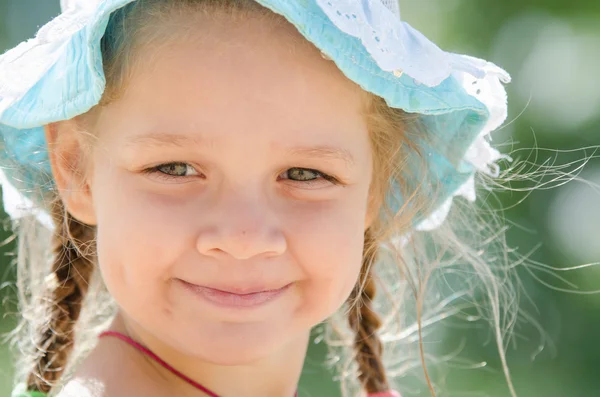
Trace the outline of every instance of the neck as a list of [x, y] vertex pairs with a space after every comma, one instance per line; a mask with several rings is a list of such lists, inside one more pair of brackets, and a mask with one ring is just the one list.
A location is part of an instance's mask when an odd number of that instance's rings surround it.
[[[124, 316], [119, 315], [109, 329], [126, 334], [149, 349], [178, 371], [222, 397], [234, 396], [255, 397], [273, 396], [278, 397], [292, 397], [296, 391], [307, 350], [309, 333], [290, 340], [279, 349], [257, 360], [239, 365], [219, 365], [188, 355], [184, 352], [176, 350], [158, 340]], [[136, 363], [142, 363], [140, 370], [156, 383], [157, 372], [161, 374], [159, 383], [163, 386], [167, 395], [174, 395], [176, 391], [186, 396], [206, 396], [201, 391], [194, 388], [153, 360], [143, 356], [143, 360], [135, 359]], [[132, 348], [129, 355], [139, 356], [142, 354]]]

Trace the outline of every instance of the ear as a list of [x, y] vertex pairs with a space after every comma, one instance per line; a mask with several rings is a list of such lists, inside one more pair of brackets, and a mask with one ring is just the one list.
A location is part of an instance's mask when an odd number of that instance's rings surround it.
[[68, 120], [50, 124], [45, 126], [45, 135], [49, 151], [49, 158], [56, 187], [67, 211], [77, 220], [88, 225], [96, 225], [96, 220], [89, 180], [89, 172], [88, 152], [82, 138], [75, 120]]

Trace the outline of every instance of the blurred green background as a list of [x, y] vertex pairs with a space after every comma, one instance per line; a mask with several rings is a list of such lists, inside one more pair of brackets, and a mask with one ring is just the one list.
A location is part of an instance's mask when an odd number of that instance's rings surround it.
[[[494, 135], [494, 142], [507, 152], [538, 147], [538, 152], [522, 151], [521, 156], [531, 155], [538, 164], [554, 160], [558, 154], [541, 148], [567, 150], [600, 145], [600, 0], [401, 0], [404, 19], [446, 50], [469, 54], [490, 60], [509, 70], [514, 80], [509, 87], [509, 123]], [[561, 292], [547, 286], [546, 282], [572, 290], [589, 291], [600, 288], [600, 269], [591, 267], [584, 270], [568, 273], [567, 277], [576, 287], [558, 283], [542, 273], [521, 272], [520, 277], [527, 295], [522, 297], [523, 308], [534, 314], [544, 331], [543, 337], [533, 326], [522, 325], [515, 330], [515, 338], [508, 351], [508, 358], [517, 391], [521, 397], [600, 397], [600, 296]], [[589, 184], [573, 182], [553, 189], [536, 191], [519, 205], [504, 212], [513, 226], [508, 232], [508, 243], [524, 255], [540, 244], [530, 258], [559, 267], [600, 261], [600, 196]], [[448, 327], [437, 341], [440, 352], [450, 352], [461, 345], [460, 357], [466, 362], [487, 364], [482, 367], [445, 363], [444, 391], [439, 396], [509, 396], [508, 390], [500, 368], [495, 345], [491, 342], [489, 330], [484, 324], [472, 323], [462, 327]], [[32, 36], [38, 28], [58, 13], [59, 0], [0, 0], [0, 53]], [[335, 386], [318, 367], [323, 357], [323, 345], [311, 345], [308, 368], [303, 378], [305, 395], [336, 396]], [[9, 286], [0, 291], [3, 303], [0, 332], [9, 331], [15, 324], [14, 293]], [[12, 366], [7, 347], [0, 344], [0, 396], [10, 395]], [[9, 243], [2, 248], [0, 260], [0, 283], [13, 281], [14, 272], [9, 265], [14, 245]], [[580, 176], [593, 183], [600, 184], [600, 162], [591, 159]], [[497, 207], [508, 208], [525, 198], [525, 193], [500, 193]], [[562, 164], [580, 160], [594, 152], [579, 150], [559, 153], [558, 158]], [[424, 386], [408, 381], [410, 388], [402, 391], [405, 396], [429, 396]], [[0, 241], [11, 235], [4, 230]]]

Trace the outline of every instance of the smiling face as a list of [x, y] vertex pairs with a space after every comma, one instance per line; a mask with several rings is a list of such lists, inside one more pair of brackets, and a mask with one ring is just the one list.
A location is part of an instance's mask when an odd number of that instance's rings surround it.
[[[89, 203], [70, 209], [76, 217], [97, 225], [98, 262], [106, 285], [128, 321], [172, 348], [214, 363], [231, 364], [256, 359], [307, 335], [310, 328], [327, 318], [345, 302], [357, 279], [361, 265], [364, 231], [368, 223], [368, 205], [373, 161], [360, 90], [302, 40], [292, 27], [250, 19], [242, 25], [229, 23], [226, 18], [201, 18], [193, 37], [138, 57], [137, 66], [123, 96], [98, 111], [93, 128], [96, 139], [91, 153], [88, 179]], [[283, 288], [279, 293], [262, 292]]]

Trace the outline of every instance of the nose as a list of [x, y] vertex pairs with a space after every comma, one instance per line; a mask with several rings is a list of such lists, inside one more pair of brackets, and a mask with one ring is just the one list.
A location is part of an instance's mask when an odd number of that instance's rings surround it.
[[227, 197], [221, 196], [211, 210], [208, 216], [209, 222], [205, 224], [198, 236], [196, 245], [199, 252], [204, 255], [219, 258], [227, 255], [239, 260], [247, 259], [259, 256], [270, 257], [283, 254], [287, 248], [286, 239], [269, 204], [266, 199], [258, 196], [250, 197], [230, 192]]

